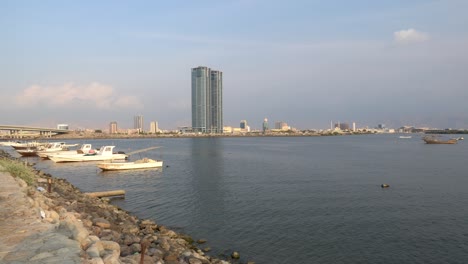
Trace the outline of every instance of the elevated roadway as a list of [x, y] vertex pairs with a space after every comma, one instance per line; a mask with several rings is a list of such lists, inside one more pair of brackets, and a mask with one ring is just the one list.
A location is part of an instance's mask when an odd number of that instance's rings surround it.
[[32, 127], [28, 126], [8, 125], [0, 125], [0, 131], [6, 131], [10, 132], [2, 135], [4, 136], [12, 138], [32, 137], [36, 136], [46, 137], [50, 137], [57, 134], [62, 134], [70, 132], [67, 130], [52, 128]]

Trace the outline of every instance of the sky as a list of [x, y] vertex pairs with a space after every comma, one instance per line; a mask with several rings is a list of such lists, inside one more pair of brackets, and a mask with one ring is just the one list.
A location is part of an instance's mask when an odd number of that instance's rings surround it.
[[117, 121], [120, 128], [133, 128], [133, 116], [143, 114], [146, 130], [150, 121], [157, 121], [161, 129], [175, 129], [181, 126], [191, 126], [191, 67], [206, 66], [223, 72], [223, 99], [224, 125], [237, 127], [244, 118], [253, 129], [260, 129], [264, 118], [270, 122], [283, 121], [299, 129], [328, 129], [331, 123], [356, 122], [358, 127], [374, 127], [381, 123], [391, 128], [406, 125], [436, 128], [468, 128], [468, 0], [396, 0], [380, 1], [370, 0], [336, 1], [303, 0], [133, 1], [54, 1], [0, 0], [0, 92], [0, 124], [54, 127], [60, 123], [69, 124], [71, 128], [107, 129], [111, 121]]

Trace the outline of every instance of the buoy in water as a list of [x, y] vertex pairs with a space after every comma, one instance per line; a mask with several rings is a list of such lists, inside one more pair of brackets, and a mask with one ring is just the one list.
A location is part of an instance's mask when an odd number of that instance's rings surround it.
[[387, 184], [382, 184], [381, 186], [382, 188], [386, 188], [391, 187]]

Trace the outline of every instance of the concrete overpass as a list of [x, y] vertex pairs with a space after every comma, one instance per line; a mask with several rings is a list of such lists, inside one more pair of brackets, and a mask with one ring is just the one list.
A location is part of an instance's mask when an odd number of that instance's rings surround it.
[[10, 133], [2, 134], [2, 136], [12, 138], [35, 137], [50, 137], [57, 134], [62, 134], [70, 132], [67, 130], [52, 128], [30, 127], [29, 126], [7, 125], [0, 125], [0, 131], [7, 131]]

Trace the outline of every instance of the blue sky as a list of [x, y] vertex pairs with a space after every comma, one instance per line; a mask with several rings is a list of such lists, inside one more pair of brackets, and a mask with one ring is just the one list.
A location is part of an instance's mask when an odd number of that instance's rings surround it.
[[117, 121], [122, 128], [132, 128], [134, 115], [143, 114], [147, 128], [150, 121], [158, 121], [161, 128], [170, 129], [190, 125], [190, 69], [201, 65], [224, 71], [224, 125], [238, 126], [241, 119], [246, 119], [252, 128], [260, 128], [263, 118], [267, 117], [271, 122], [284, 121], [297, 128], [328, 128], [330, 121], [355, 122], [360, 126], [374, 126], [380, 122], [391, 126], [412, 125], [444, 128], [449, 127], [468, 128], [468, 105], [464, 102], [468, 95], [468, 1], [461, 0], [377, 1], [290, 1], [235, 0], [229, 1], [0, 1], [0, 61], [2, 98], [0, 123], [11, 124], [54, 126], [58, 123], [68, 123], [72, 127], [107, 128], [110, 121]]

